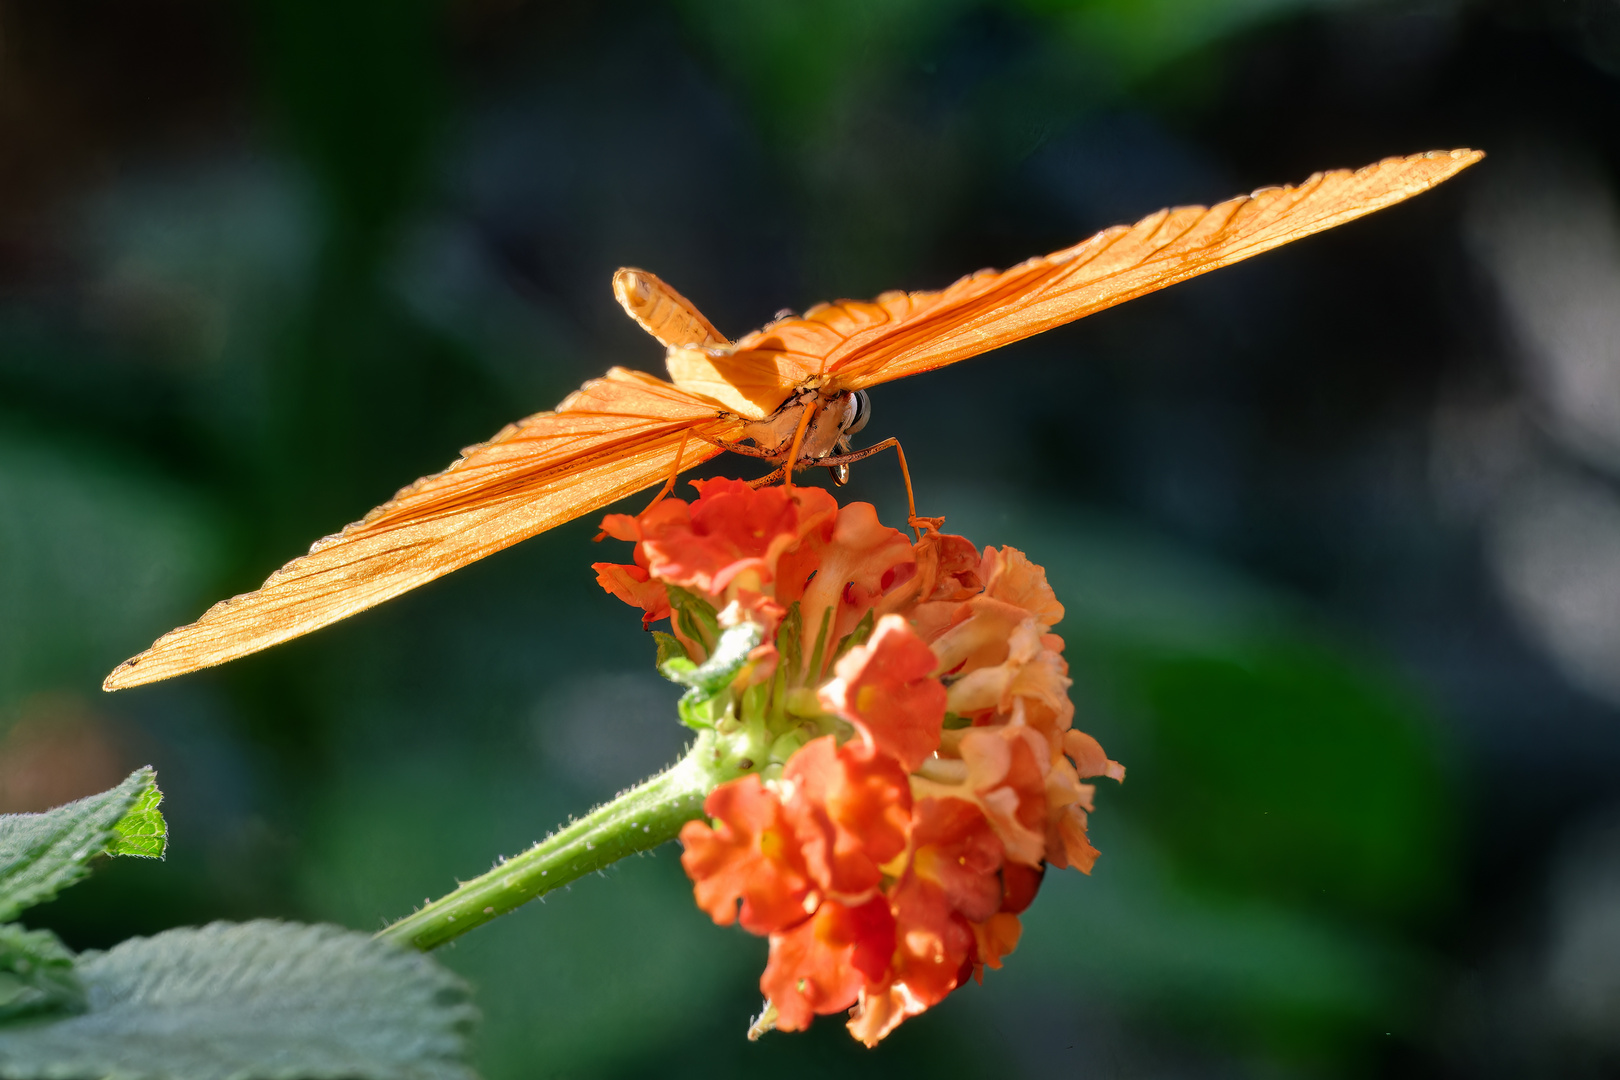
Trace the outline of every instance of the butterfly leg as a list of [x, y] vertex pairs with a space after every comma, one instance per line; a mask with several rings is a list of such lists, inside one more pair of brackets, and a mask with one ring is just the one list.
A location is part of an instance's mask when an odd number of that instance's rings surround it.
[[683, 434], [682, 440], [678, 446], [668, 478], [649, 504], [642, 512], [644, 514], [673, 492], [680, 472], [685, 448], [692, 434], [691, 429], [687, 429]]
[[[685, 448], [692, 434], [691, 429], [687, 429], [684, 433], [675, 455], [671, 471], [666, 481], [659, 491], [641, 513], [644, 514], [655, 506], [673, 491], [680, 472]], [[608, 534], [604, 529], [593, 537], [593, 542], [600, 542], [606, 538]]]
[[764, 459], [776, 459], [779, 454], [739, 442], [728, 442], [708, 436], [700, 432], [694, 432], [698, 438], [728, 452], [746, 456]]
[[783, 477], [787, 467], [783, 466], [778, 468], [766, 476], [747, 482], [751, 489], [758, 489], [768, 485], [777, 481]]
[[[759, 459], [776, 460], [780, 454], [738, 442], [732, 443], [713, 438], [698, 432], [697, 437], [725, 451]], [[779, 480], [783, 474], [784, 469], [780, 467], [766, 476], [748, 482], [751, 488], [757, 489]]]

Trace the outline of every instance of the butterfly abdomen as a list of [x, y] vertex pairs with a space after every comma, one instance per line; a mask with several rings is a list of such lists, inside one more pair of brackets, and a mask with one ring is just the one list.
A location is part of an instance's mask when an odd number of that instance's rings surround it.
[[636, 322], [667, 347], [707, 347], [724, 345], [728, 342], [686, 298], [651, 273], [633, 268], [622, 268], [614, 274], [613, 285], [615, 296], [625, 310]]

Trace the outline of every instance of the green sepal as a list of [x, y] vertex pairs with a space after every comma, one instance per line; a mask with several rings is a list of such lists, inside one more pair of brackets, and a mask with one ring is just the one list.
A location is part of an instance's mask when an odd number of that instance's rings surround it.
[[875, 625], [874, 609], [869, 608], [851, 632], [840, 640], [828, 662], [829, 667], [837, 663], [849, 650], [866, 642], [870, 636]]
[[832, 607], [823, 608], [822, 616], [806, 673], [806, 683], [813, 686], [819, 683], [823, 668], [822, 661], [831, 624]]
[[666, 590], [672, 609], [672, 621], [689, 639], [701, 643], [706, 650], [712, 651], [721, 635], [718, 614], [713, 606], [702, 597], [678, 586], [666, 584]]
[[789, 606], [779, 626], [776, 637], [776, 644], [780, 657], [779, 670], [796, 674], [800, 671], [803, 659], [802, 626], [801, 603], [795, 600]]
[[712, 729], [724, 716], [728, 700], [727, 696], [706, 697], [697, 691], [693, 690], [682, 696], [677, 705], [678, 717], [684, 725], [695, 730], [703, 730]]
[[768, 762], [779, 765], [784, 764], [801, 748], [807, 743], [821, 734], [810, 725], [797, 725], [789, 731], [779, 736], [771, 743], [767, 755]]
[[663, 631], [652, 631], [658, 653], [654, 664], [662, 675], [666, 664], [674, 660], [686, 660], [690, 663], [684, 648], [675, 636]]
[[728, 686], [746, 661], [749, 653], [761, 643], [762, 630], [756, 623], [746, 622], [725, 630], [708, 660], [698, 666], [683, 657], [673, 658], [661, 668], [667, 678], [710, 697], [717, 694]]
[[82, 1012], [86, 1006], [85, 993], [74, 967], [74, 955], [54, 934], [46, 930], [29, 930], [16, 923], [0, 924], [0, 1021], [46, 1012]]
[[973, 722], [971, 718], [952, 712], [946, 712], [941, 728], [945, 730], [956, 730], [971, 727]]

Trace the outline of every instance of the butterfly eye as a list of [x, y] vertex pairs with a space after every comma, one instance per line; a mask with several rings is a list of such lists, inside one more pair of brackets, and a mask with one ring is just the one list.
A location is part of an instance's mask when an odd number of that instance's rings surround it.
[[861, 431], [866, 425], [870, 417], [871, 409], [869, 398], [866, 392], [862, 390], [854, 393], [849, 413], [843, 426], [843, 434], [852, 435]]

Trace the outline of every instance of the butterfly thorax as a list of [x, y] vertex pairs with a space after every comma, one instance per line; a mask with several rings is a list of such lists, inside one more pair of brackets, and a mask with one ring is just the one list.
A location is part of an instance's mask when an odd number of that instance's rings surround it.
[[798, 464], [812, 463], [830, 455], [842, 446], [847, 448], [847, 438], [862, 427], [869, 410], [864, 394], [807, 387], [798, 391], [767, 417], [744, 424], [742, 438], [750, 441], [771, 460], [782, 464], [791, 451], [791, 444], [807, 410], [813, 410], [800, 443]]

